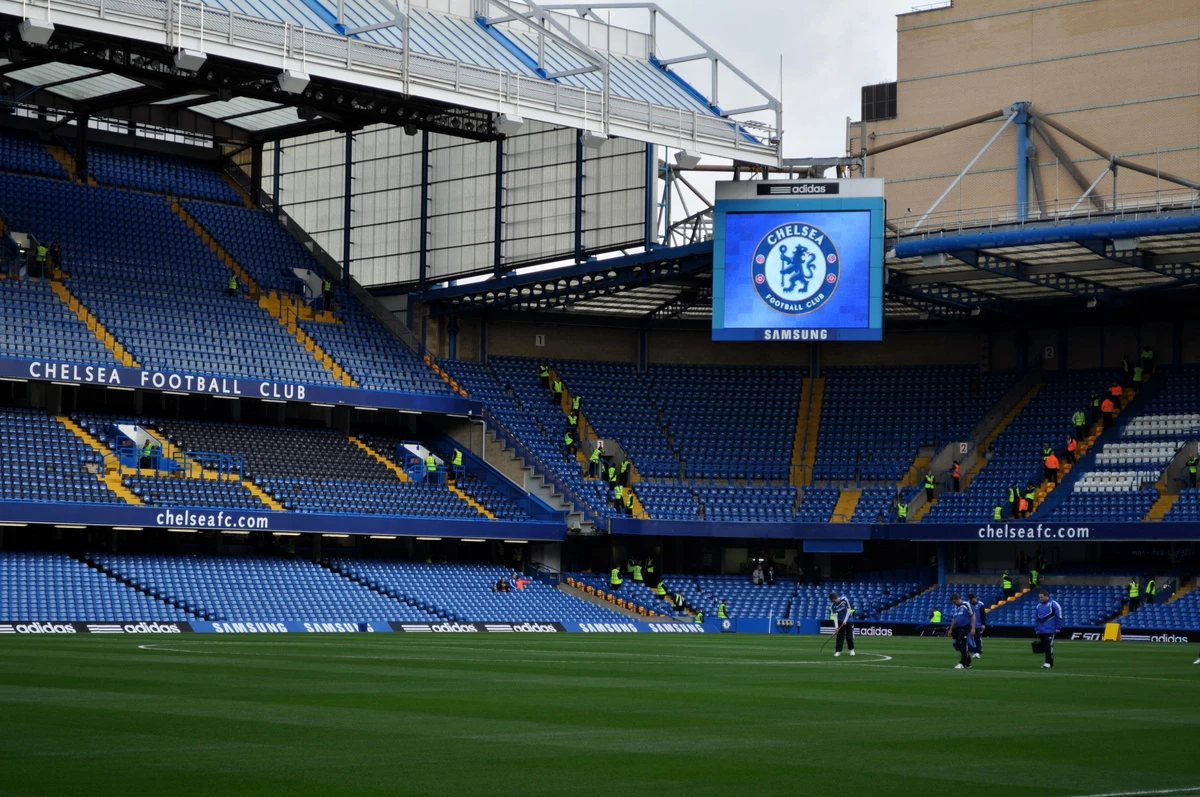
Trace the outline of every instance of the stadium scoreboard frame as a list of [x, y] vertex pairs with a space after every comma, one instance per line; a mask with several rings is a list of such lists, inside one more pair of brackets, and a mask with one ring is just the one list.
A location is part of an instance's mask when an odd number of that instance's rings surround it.
[[713, 340], [776, 341], [883, 340], [884, 247], [884, 180], [870, 178], [851, 180], [731, 181], [717, 183], [714, 213]]

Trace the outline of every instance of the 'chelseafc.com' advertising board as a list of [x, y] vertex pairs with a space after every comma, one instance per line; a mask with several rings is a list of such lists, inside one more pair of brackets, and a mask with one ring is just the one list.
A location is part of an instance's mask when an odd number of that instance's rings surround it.
[[884, 214], [883, 181], [879, 179], [852, 180], [756, 181], [717, 183], [714, 228], [713, 340], [804, 341], [839, 340], [877, 341], [882, 339], [883, 305]]

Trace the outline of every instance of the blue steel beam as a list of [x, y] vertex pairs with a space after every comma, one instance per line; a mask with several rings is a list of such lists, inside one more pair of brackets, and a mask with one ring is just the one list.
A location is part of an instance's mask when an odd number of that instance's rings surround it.
[[1016, 198], [1017, 220], [1024, 223], [1027, 219], [1028, 205], [1029, 149], [1030, 145], [1029, 128], [1030, 118], [1027, 112], [1028, 103], [1022, 102], [1014, 105], [1018, 110], [1014, 118], [1017, 131], [1016, 173]]
[[1091, 223], [1033, 225], [1012, 229], [991, 229], [982, 232], [953, 235], [936, 235], [899, 241], [895, 247], [895, 256], [901, 259], [931, 254], [1071, 242], [1082, 240], [1110, 240], [1116, 238], [1147, 237], [1161, 235], [1175, 235], [1200, 232], [1200, 215], [1188, 215], [1124, 221], [1098, 221]]

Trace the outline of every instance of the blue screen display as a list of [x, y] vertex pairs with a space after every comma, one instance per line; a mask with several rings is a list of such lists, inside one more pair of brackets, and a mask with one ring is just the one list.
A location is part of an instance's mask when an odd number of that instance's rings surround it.
[[[882, 202], [878, 200], [757, 200], [731, 201], [718, 208], [715, 235], [713, 340], [880, 340], [882, 336]], [[785, 209], [800, 205], [861, 205], [858, 209]]]

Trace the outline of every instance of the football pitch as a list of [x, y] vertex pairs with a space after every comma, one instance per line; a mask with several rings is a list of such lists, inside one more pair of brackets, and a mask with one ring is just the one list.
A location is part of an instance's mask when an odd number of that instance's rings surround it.
[[985, 655], [970, 672], [951, 669], [958, 659], [945, 639], [862, 639], [857, 657], [834, 659], [819, 637], [660, 635], [393, 635], [4, 638], [0, 645], [0, 795], [649, 795], [997, 795], [1200, 795], [1200, 671], [1194, 646], [1059, 642], [1057, 669], [1043, 672], [1025, 640], [985, 640]]

